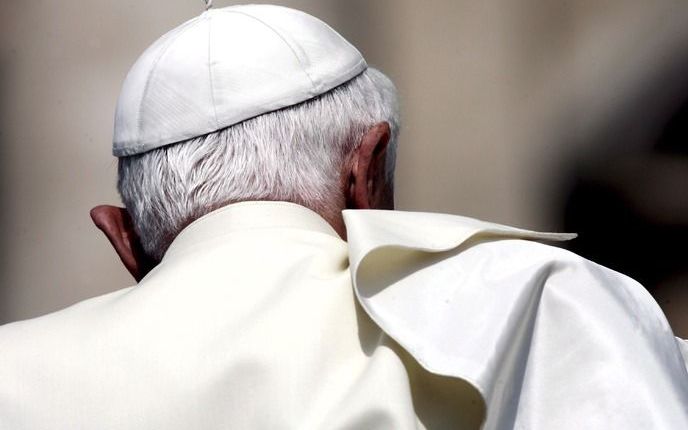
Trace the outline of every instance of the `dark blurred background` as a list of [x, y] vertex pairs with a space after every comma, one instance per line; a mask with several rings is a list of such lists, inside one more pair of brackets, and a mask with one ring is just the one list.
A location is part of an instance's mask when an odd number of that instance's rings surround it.
[[[637, 279], [659, 300], [677, 334], [688, 338], [688, 272], [684, 247], [688, 234], [688, 3], [684, 0], [578, 0], [554, 2], [543, 0], [490, 0], [481, 2], [458, 0], [295, 0], [272, 2], [302, 9], [330, 23], [361, 50], [370, 64], [382, 69], [396, 81], [402, 100], [403, 128], [399, 153], [397, 192], [399, 209], [448, 212], [534, 229], [575, 231], [581, 235], [568, 245], [572, 250]], [[99, 203], [120, 203], [115, 190], [116, 161], [110, 154], [114, 106], [124, 75], [141, 52], [160, 35], [203, 10], [202, 0], [119, 0], [0, 2], [0, 195], [3, 205], [0, 215], [0, 323], [41, 315], [88, 297], [133, 284], [104, 238], [89, 224], [88, 209]], [[216, 8], [237, 2], [216, 0]]]

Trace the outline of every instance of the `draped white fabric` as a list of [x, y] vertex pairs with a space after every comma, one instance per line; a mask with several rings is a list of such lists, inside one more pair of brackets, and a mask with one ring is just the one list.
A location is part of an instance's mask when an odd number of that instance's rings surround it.
[[476, 386], [487, 404], [486, 429], [679, 429], [688, 428], [688, 377], [678, 344], [663, 314], [646, 290], [632, 279], [558, 248], [516, 238], [565, 239], [563, 235], [535, 233], [459, 217], [440, 214], [370, 211], [344, 211], [350, 246], [351, 268], [357, 296], [372, 319], [431, 372], [461, 378]]
[[658, 307], [645, 290], [631, 279], [560, 249], [523, 239], [568, 239], [567, 235], [535, 233], [450, 215], [383, 211], [345, 211], [348, 244], [320, 217], [302, 206], [281, 202], [245, 202], [224, 207], [192, 223], [176, 238], [160, 265], [136, 286], [98, 297], [46, 316], [0, 327], [0, 428], [17, 429], [278, 429], [499, 429], [688, 429], [688, 377], [679, 344]]

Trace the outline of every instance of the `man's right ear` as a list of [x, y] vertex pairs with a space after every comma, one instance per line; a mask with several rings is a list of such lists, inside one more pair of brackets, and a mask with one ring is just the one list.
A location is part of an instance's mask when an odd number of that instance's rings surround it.
[[133, 223], [129, 214], [125, 208], [107, 205], [99, 205], [90, 210], [90, 216], [97, 228], [101, 230], [106, 236], [120, 258], [125, 267], [138, 282], [155, 266], [155, 262], [145, 254], [138, 237], [133, 227]]

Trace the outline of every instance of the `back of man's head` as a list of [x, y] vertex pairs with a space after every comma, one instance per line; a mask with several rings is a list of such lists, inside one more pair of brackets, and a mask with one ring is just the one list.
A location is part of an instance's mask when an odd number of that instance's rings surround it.
[[161, 259], [172, 240], [190, 222], [220, 207], [235, 202], [253, 200], [274, 200], [294, 202], [312, 209], [327, 219], [336, 217], [346, 206], [343, 181], [345, 161], [360, 143], [364, 134], [377, 123], [386, 122], [390, 124], [391, 134], [386, 165], [386, 175], [389, 182], [393, 181], [396, 137], [399, 121], [397, 94], [393, 84], [385, 75], [372, 67], [353, 79], [318, 97], [290, 107], [260, 115], [224, 129], [136, 155], [119, 157], [118, 188], [124, 203], [131, 216], [145, 252], [155, 260]]
[[[360, 52], [325, 23], [303, 12], [273, 5], [247, 5], [206, 11], [162, 36], [145, 51], [131, 69], [123, 85], [116, 112], [113, 152], [119, 159], [118, 188], [127, 211], [95, 211], [95, 219], [117, 248], [131, 248], [123, 219], [129, 217], [146, 255], [158, 262], [176, 235], [195, 219], [230, 203], [249, 200], [281, 200], [303, 205], [320, 214], [344, 237], [341, 210], [348, 207], [389, 207], [393, 205], [392, 188], [398, 120], [398, 100], [393, 83], [379, 71], [368, 67]], [[382, 182], [388, 196], [380, 198], [370, 184]]]

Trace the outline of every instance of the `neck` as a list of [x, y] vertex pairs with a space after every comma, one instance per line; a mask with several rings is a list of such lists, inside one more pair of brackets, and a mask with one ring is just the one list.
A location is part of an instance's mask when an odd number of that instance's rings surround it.
[[309, 208], [326, 220], [343, 240], [346, 240], [346, 229], [342, 214], [342, 210], [347, 209], [343, 196], [340, 198], [333, 199], [325, 203], [316, 202], [315, 204], [311, 204], [304, 202], [294, 202], [296, 203]]

